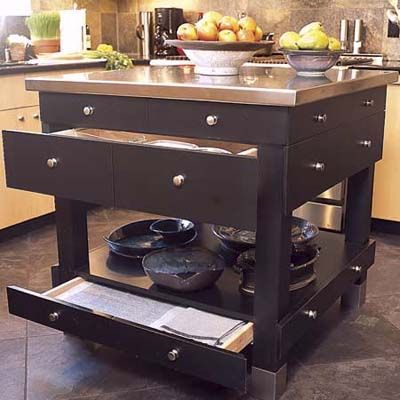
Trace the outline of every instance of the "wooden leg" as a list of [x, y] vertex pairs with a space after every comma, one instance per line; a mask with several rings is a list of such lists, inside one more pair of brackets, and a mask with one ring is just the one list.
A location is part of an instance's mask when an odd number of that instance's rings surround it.
[[349, 310], [356, 310], [362, 307], [366, 300], [367, 278], [360, 283], [358, 282], [352, 285], [342, 297], [341, 300], [341, 304], [342, 308]]
[[[287, 355], [281, 354], [278, 322], [287, 312], [289, 304], [289, 269], [291, 246], [291, 215], [285, 215], [286, 163], [286, 153], [284, 148], [275, 146], [260, 146], [258, 150], [258, 170], [259, 178], [257, 208], [256, 268], [256, 278], [254, 303], [255, 327], [253, 353], [253, 371], [255, 375], [252, 378], [254, 388], [262, 388], [262, 399], [273, 399], [282, 387], [282, 372], [277, 377], [279, 371], [286, 371], [285, 367]], [[254, 394], [260, 396], [260, 389], [254, 389]]]
[[57, 237], [58, 245], [59, 267], [53, 271], [53, 278], [59, 281], [58, 284], [68, 281], [76, 276], [76, 271], [84, 269], [88, 271], [89, 267], [89, 256], [88, 245], [86, 204], [78, 201], [74, 201], [55, 197]]

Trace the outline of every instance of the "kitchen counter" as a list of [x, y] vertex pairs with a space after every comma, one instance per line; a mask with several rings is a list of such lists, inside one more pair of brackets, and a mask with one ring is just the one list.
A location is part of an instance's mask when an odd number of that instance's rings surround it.
[[281, 106], [295, 106], [337, 96], [364, 90], [388, 84], [396, 81], [398, 76], [397, 72], [366, 71], [339, 69], [328, 71], [325, 77], [317, 78], [306, 78], [297, 76], [292, 69], [249, 67], [243, 68], [241, 75], [225, 77], [215, 76], [203, 76], [194, 73], [194, 68], [190, 66], [174, 67], [161, 67], [137, 66], [127, 71], [98, 72], [81, 74], [70, 74], [51, 77], [29, 78], [26, 82], [26, 89], [47, 92], [91, 94], [99, 94], [119, 96], [204, 101]]
[[4, 64], [0, 64], [0, 76], [27, 73], [43, 72], [70, 69], [74, 69], [89, 68], [95, 66], [99, 66], [105, 65], [105, 60], [94, 60], [84, 59], [82, 60], [70, 60], [50, 61], [42, 61], [37, 64], [9, 64], [11, 65]]

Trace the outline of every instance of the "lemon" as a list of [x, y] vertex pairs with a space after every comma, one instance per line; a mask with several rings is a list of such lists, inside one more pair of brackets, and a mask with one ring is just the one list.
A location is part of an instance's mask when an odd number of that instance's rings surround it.
[[315, 30], [324, 31], [324, 30], [323, 26], [321, 22], [313, 22], [306, 25], [300, 30], [299, 35], [302, 36], [310, 32]]
[[341, 45], [338, 39], [337, 39], [333, 37], [329, 37], [329, 45], [328, 47], [330, 51], [337, 51], [341, 49]]
[[297, 42], [300, 38], [299, 34], [296, 32], [290, 31], [285, 33], [280, 37], [279, 42], [280, 47], [287, 50], [298, 50], [298, 47]]
[[327, 35], [323, 32], [319, 30], [313, 30], [301, 36], [297, 43], [298, 47], [303, 50], [324, 50], [328, 48], [329, 43], [329, 39]]

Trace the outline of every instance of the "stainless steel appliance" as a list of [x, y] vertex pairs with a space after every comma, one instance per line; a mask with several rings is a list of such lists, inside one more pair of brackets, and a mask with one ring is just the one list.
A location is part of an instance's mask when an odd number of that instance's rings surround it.
[[143, 12], [139, 12], [139, 18], [138, 25], [136, 29], [136, 33], [140, 43], [139, 42], [140, 56], [144, 59], [150, 59], [153, 53], [153, 35], [152, 12], [145, 12], [141, 11]]
[[350, 50], [349, 49], [349, 37], [348, 39], [349, 33], [349, 20], [345, 19], [342, 19], [340, 23], [340, 36], [341, 50], [346, 51]]
[[185, 22], [183, 14], [183, 9], [177, 8], [155, 8], [155, 35], [154, 39], [155, 51], [155, 55], [158, 57], [162, 57], [178, 55], [177, 48], [167, 45], [165, 41], [169, 39], [177, 39], [176, 33], [178, 28], [181, 24]]
[[356, 19], [354, 25], [354, 33], [353, 52], [355, 54], [360, 54], [362, 49], [363, 43], [362, 44], [363, 24], [363, 20], [359, 19]]

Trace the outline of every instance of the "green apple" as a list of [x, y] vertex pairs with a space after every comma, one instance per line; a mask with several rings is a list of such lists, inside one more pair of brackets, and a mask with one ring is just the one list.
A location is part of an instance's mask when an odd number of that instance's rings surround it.
[[300, 38], [300, 35], [296, 32], [290, 31], [285, 33], [280, 37], [279, 42], [280, 47], [287, 50], [298, 50], [298, 46], [297, 43]]
[[237, 37], [235, 33], [231, 30], [229, 30], [225, 29], [225, 30], [220, 31], [218, 35], [218, 40], [222, 42], [235, 42], [237, 41]]
[[306, 25], [299, 31], [299, 35], [302, 36], [310, 32], [315, 30], [324, 31], [324, 30], [323, 26], [321, 22], [313, 22]]
[[177, 35], [178, 39], [186, 41], [190, 41], [197, 40], [198, 38], [197, 32], [195, 26], [189, 23], [185, 23], [181, 25], [180, 25], [177, 31]]
[[339, 40], [333, 37], [329, 37], [329, 44], [328, 49], [331, 51], [337, 51], [341, 49], [341, 45]]
[[319, 30], [313, 30], [301, 36], [297, 43], [299, 49], [306, 50], [327, 50], [329, 43], [329, 39], [327, 35], [323, 32]]

